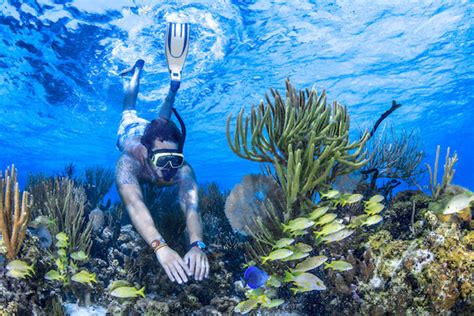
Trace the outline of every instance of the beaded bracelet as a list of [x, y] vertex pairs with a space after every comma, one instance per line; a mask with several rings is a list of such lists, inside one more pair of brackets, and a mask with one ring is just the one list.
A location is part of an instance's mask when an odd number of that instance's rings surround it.
[[156, 254], [156, 251], [160, 249], [165, 246], [167, 246], [167, 244], [164, 239], [160, 238], [161, 239], [156, 239], [151, 242], [151, 246], [153, 249]]
[[155, 254], [159, 249], [160, 249], [168, 245], [166, 243], [162, 243], [164, 244], [161, 244], [155, 248], [154, 249]]

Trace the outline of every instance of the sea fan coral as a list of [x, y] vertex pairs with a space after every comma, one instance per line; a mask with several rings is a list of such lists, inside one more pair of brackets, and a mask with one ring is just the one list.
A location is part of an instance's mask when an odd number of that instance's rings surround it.
[[266, 210], [265, 202], [267, 199], [274, 204], [281, 202], [281, 190], [275, 181], [270, 177], [262, 175], [246, 175], [241, 182], [233, 188], [225, 203], [225, 212], [233, 229], [245, 235], [250, 235], [259, 230], [255, 219], [259, 217], [264, 221], [270, 216]]

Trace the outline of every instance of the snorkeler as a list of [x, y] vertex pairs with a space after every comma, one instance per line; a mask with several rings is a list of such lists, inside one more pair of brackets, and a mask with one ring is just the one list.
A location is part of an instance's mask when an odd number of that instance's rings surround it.
[[[131, 79], [125, 89], [125, 96], [123, 102], [123, 113], [118, 132], [117, 146], [122, 152], [116, 167], [116, 182], [120, 195], [135, 228], [148, 244], [153, 248], [159, 262], [170, 279], [180, 284], [188, 281], [188, 276], [194, 275], [195, 280], [201, 280], [209, 274], [209, 265], [207, 257], [203, 250], [206, 246], [202, 241], [202, 229], [198, 207], [198, 189], [193, 170], [189, 164], [184, 160], [183, 150], [186, 133], [185, 126], [177, 111], [173, 107], [175, 96], [180, 86], [181, 73], [187, 54], [189, 42], [189, 24], [169, 23], [167, 29], [165, 46], [167, 61], [171, 77], [170, 89], [166, 98], [160, 109], [158, 117], [150, 122], [137, 116], [135, 108], [139, 87], [139, 82], [144, 63], [141, 59], [136, 62], [134, 66], [121, 72], [121, 75], [132, 74]], [[179, 199], [181, 207], [185, 213], [188, 233], [190, 240], [189, 250], [182, 259], [176, 251], [169, 247], [155, 226], [149, 209], [145, 204], [139, 181], [145, 181], [158, 186], [179, 185]], [[181, 132], [171, 120], [171, 113], [175, 114], [181, 126]]]

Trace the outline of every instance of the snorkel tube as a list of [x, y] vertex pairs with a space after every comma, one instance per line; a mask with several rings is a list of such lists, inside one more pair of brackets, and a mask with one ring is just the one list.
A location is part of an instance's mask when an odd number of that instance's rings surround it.
[[184, 122], [180, 116], [177, 110], [173, 107], [172, 110], [178, 120], [180, 124], [181, 132], [182, 136], [180, 141], [178, 145], [178, 150], [180, 153], [184, 153], [183, 152], [186, 136], [186, 128]]

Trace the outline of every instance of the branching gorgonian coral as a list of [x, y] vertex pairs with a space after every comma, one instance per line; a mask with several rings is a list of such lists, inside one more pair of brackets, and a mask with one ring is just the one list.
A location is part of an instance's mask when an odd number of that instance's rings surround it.
[[384, 178], [402, 180], [409, 184], [416, 184], [416, 177], [424, 171], [420, 169], [420, 164], [424, 156], [424, 154], [420, 147], [419, 139], [414, 131], [408, 132], [404, 130], [399, 133], [392, 127], [383, 131], [380, 137], [372, 139], [369, 145], [369, 150], [372, 154], [367, 165], [363, 168], [367, 171], [370, 171], [373, 175], [372, 182], [374, 186], [376, 178]]
[[230, 148], [240, 157], [254, 161], [272, 163], [275, 168], [277, 179], [285, 193], [287, 207], [286, 220], [298, 215], [298, 208], [293, 207], [295, 202], [301, 198], [311, 199], [314, 193], [329, 185], [337, 176], [349, 173], [362, 167], [366, 162], [363, 148], [370, 134], [366, 132], [357, 141], [349, 142], [349, 117], [345, 107], [334, 101], [332, 105], [327, 105], [325, 92], [318, 96], [316, 90], [296, 91], [287, 80], [286, 85], [286, 101], [281, 97], [278, 91], [272, 89], [273, 103], [266, 94], [266, 103], [262, 102], [256, 107], [252, 107], [250, 117], [244, 117], [244, 109], [237, 115], [236, 130], [232, 138], [230, 128], [231, 114], [227, 121], [227, 137]]

